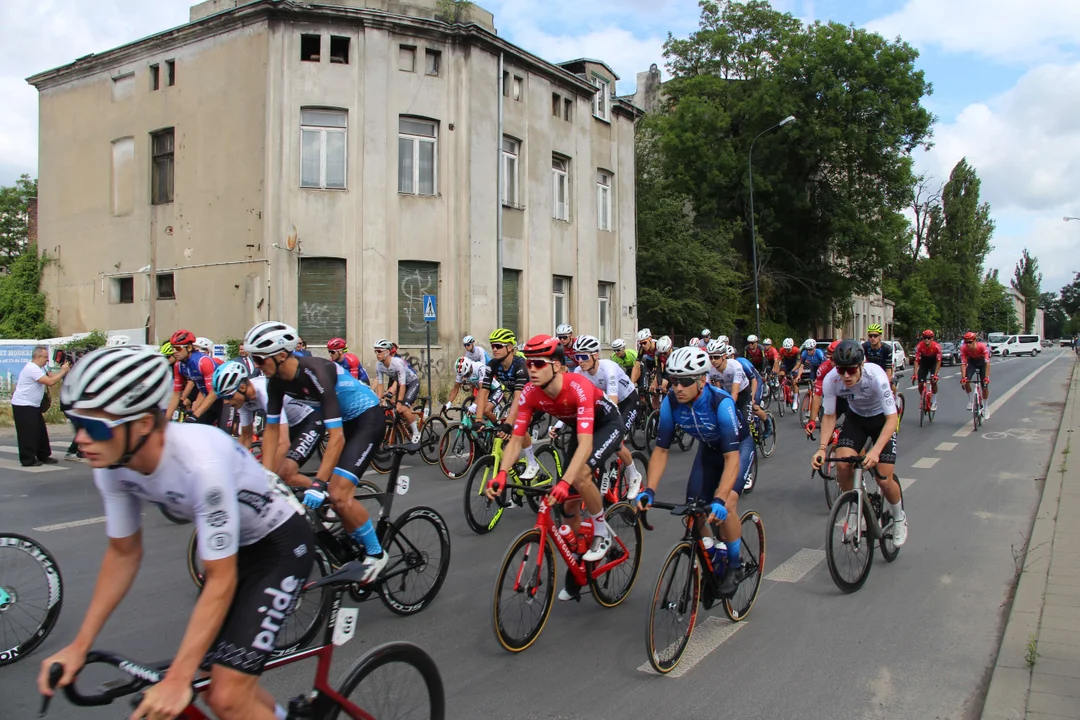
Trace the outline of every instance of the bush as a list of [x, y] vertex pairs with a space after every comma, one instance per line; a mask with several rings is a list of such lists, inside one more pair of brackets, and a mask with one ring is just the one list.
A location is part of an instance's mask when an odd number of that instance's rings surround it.
[[226, 359], [232, 359], [239, 356], [239, 347], [242, 341], [236, 338], [229, 338], [225, 340], [226, 348]]
[[56, 336], [56, 328], [45, 319], [46, 309], [46, 295], [40, 291], [41, 272], [48, 260], [38, 256], [36, 246], [30, 245], [9, 265], [9, 274], [0, 278], [0, 337], [16, 339], [36, 339]]

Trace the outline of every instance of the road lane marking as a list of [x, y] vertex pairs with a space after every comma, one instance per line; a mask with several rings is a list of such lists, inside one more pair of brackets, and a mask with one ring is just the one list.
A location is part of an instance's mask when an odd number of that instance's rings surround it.
[[916, 478], [898, 478], [902, 491], [906, 491], [916, 482]]
[[[1059, 354], [1052, 358], [1011, 388], [995, 401], [990, 404], [989, 408], [991, 415], [997, 412], [1000, 407], [1050, 365], [1064, 355]], [[966, 437], [972, 433], [973, 429], [969, 420], [968, 424], [953, 434], [954, 437]]]
[[958, 443], [950, 442], [941, 442], [935, 449], [938, 451], [950, 451], [957, 447]]
[[92, 518], [32, 528], [38, 532], [47, 532], [100, 523], [105, 522], [106, 518], [104, 516], [100, 517]]
[[924, 457], [914, 463], [912, 467], [922, 469], [930, 469], [939, 462], [940, 458]]
[[963, 438], [969, 436], [973, 431], [973, 427], [969, 424], [954, 433], [953, 432], [953, 436]]
[[802, 548], [796, 554], [780, 565], [767, 575], [765, 579], [781, 582], [797, 582], [803, 578], [825, 559], [826, 555], [825, 551], [821, 549]]
[[[676, 678], [681, 677], [689, 672], [693, 667], [730, 638], [743, 627], [747, 625], [747, 621], [735, 623], [715, 616], [710, 616], [704, 622], [698, 623], [691, 638], [686, 647], [679, 665], [665, 676]], [[650, 674], [657, 674], [650, 664], [647, 662], [638, 667], [638, 670]]]
[[21, 472], [34, 473], [51, 472], [55, 471], [68, 470], [69, 468], [58, 463], [54, 464], [46, 464], [38, 466], [24, 466], [17, 460], [11, 460], [0, 458], [0, 468]]

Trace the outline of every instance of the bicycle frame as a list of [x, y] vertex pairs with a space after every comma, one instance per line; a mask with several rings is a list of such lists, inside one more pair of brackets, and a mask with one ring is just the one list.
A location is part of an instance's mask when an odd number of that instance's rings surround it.
[[[622, 551], [621, 557], [596, 567], [587, 575], [587, 570], [585, 562], [575, 558], [573, 553], [557, 530], [551, 517], [551, 506], [545, 502], [537, 515], [537, 521], [535, 526], [540, 532], [541, 539], [540, 543], [541, 547], [551, 539], [570, 570], [575, 582], [582, 587], [588, 584], [589, 577], [596, 579], [627, 560], [629, 556], [629, 552], [621, 538], [615, 535], [614, 539]], [[571, 495], [566, 502], [581, 500], [580, 495]], [[542, 562], [542, 554], [536, 569], [538, 581]], [[520, 578], [515, 583], [515, 589], [520, 589]]]
[[[854, 492], [858, 494], [859, 499], [856, 523], [856, 527], [860, 527], [865, 515], [870, 542], [881, 540], [883, 536], [883, 530], [879, 524], [877, 514], [873, 512], [868, 499], [869, 492], [866, 488], [864, 477], [864, 473], [871, 472], [881, 478], [875, 469], [867, 469], [859, 466], [863, 459], [862, 455], [851, 457], [833, 458], [833, 463], [847, 463], [854, 466], [853, 488], [849, 492]], [[855, 544], [859, 543], [859, 537], [856, 533]], [[837, 497], [837, 501], [844, 496], [846, 492]], [[884, 494], [878, 488], [882, 495], [882, 500], [884, 503]]]

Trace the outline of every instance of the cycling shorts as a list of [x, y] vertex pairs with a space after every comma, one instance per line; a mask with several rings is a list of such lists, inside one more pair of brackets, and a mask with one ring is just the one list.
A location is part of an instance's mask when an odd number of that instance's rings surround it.
[[920, 360], [917, 371], [917, 380], [920, 382], [924, 382], [929, 379], [933, 375], [937, 365], [936, 357], [932, 357], [928, 359], [924, 358]]
[[357, 417], [343, 423], [342, 429], [345, 437], [345, 445], [332, 474], [343, 477], [357, 484], [369, 465], [374, 454], [382, 443], [386, 429], [386, 411], [380, 406], [375, 406], [366, 410]]
[[[687, 485], [686, 492], [687, 503], [697, 501], [710, 504], [715, 497], [723, 472], [725, 464], [724, 453], [704, 443], [699, 443], [698, 449]], [[756, 450], [752, 436], [749, 436], [739, 443], [739, 473], [733, 489], [740, 496], [748, 481], [753, 468], [754, 457]]]
[[[593, 436], [593, 450], [586, 462], [587, 466], [593, 470], [601, 468], [604, 464], [621, 446], [624, 435], [623, 419], [620, 414], [616, 413], [611, 415], [595, 428]], [[568, 466], [578, 448], [577, 433], [570, 435], [564, 462], [564, 467]]]
[[295, 462], [301, 467], [313, 456], [319, 446], [324, 430], [321, 415], [317, 412], [310, 412], [298, 424], [289, 427], [290, 445], [286, 458]]
[[619, 413], [622, 419], [623, 434], [624, 438], [629, 436], [636, 418], [641, 411], [639, 395], [635, 389], [623, 401], [618, 404]]
[[310, 525], [304, 516], [296, 514], [256, 543], [240, 547], [237, 553], [237, 586], [233, 600], [216, 640], [204, 658], [202, 666], [206, 670], [212, 665], [220, 665], [250, 675], [260, 675], [266, 662], [273, 656], [276, 637], [295, 608], [302, 588], [311, 570], [316, 550], [316, 544]]
[[977, 371], [984, 382], [986, 378], [985, 369], [985, 361], [977, 363], [969, 361], [965, 369], [965, 374], [964, 379], [966, 382], [970, 382], [974, 376]]
[[420, 383], [419, 378], [406, 384], [406, 388], [404, 397], [402, 401], [404, 404], [411, 407], [418, 400], [420, 389]]
[[[886, 424], [886, 415], [880, 414], [870, 417], [861, 416], [852, 412], [848, 412], [838, 442], [838, 446], [850, 448], [860, 452], [869, 440], [875, 444]], [[894, 432], [880, 454], [879, 461], [885, 464], [895, 464], [897, 455], [896, 433]]]
[[205, 424], [226, 429], [221, 421], [223, 418], [224, 398], [218, 398], [209, 408], [205, 409], [197, 419], [197, 424]]

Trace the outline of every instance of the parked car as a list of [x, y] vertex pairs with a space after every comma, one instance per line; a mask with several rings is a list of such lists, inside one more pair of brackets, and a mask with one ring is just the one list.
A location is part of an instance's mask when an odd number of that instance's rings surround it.
[[905, 370], [907, 366], [907, 358], [904, 350], [902, 346], [899, 342], [894, 340], [891, 343], [893, 347], [893, 366], [895, 372], [900, 372]]
[[1009, 335], [1002, 342], [997, 345], [998, 353], [1003, 357], [1014, 356], [1023, 354], [1027, 354], [1034, 357], [1041, 352], [1041, 346], [1040, 337], [1036, 335]]
[[1049, 348], [1049, 347], [1053, 347], [1053, 341], [1050, 339], [1043, 339], [1041, 342], [1042, 347]]
[[960, 354], [955, 343], [950, 342], [941, 342], [942, 352], [942, 366], [953, 366], [960, 363]]
[[1059, 347], [1072, 347], [1072, 341], [1068, 338], [1061, 338]]

